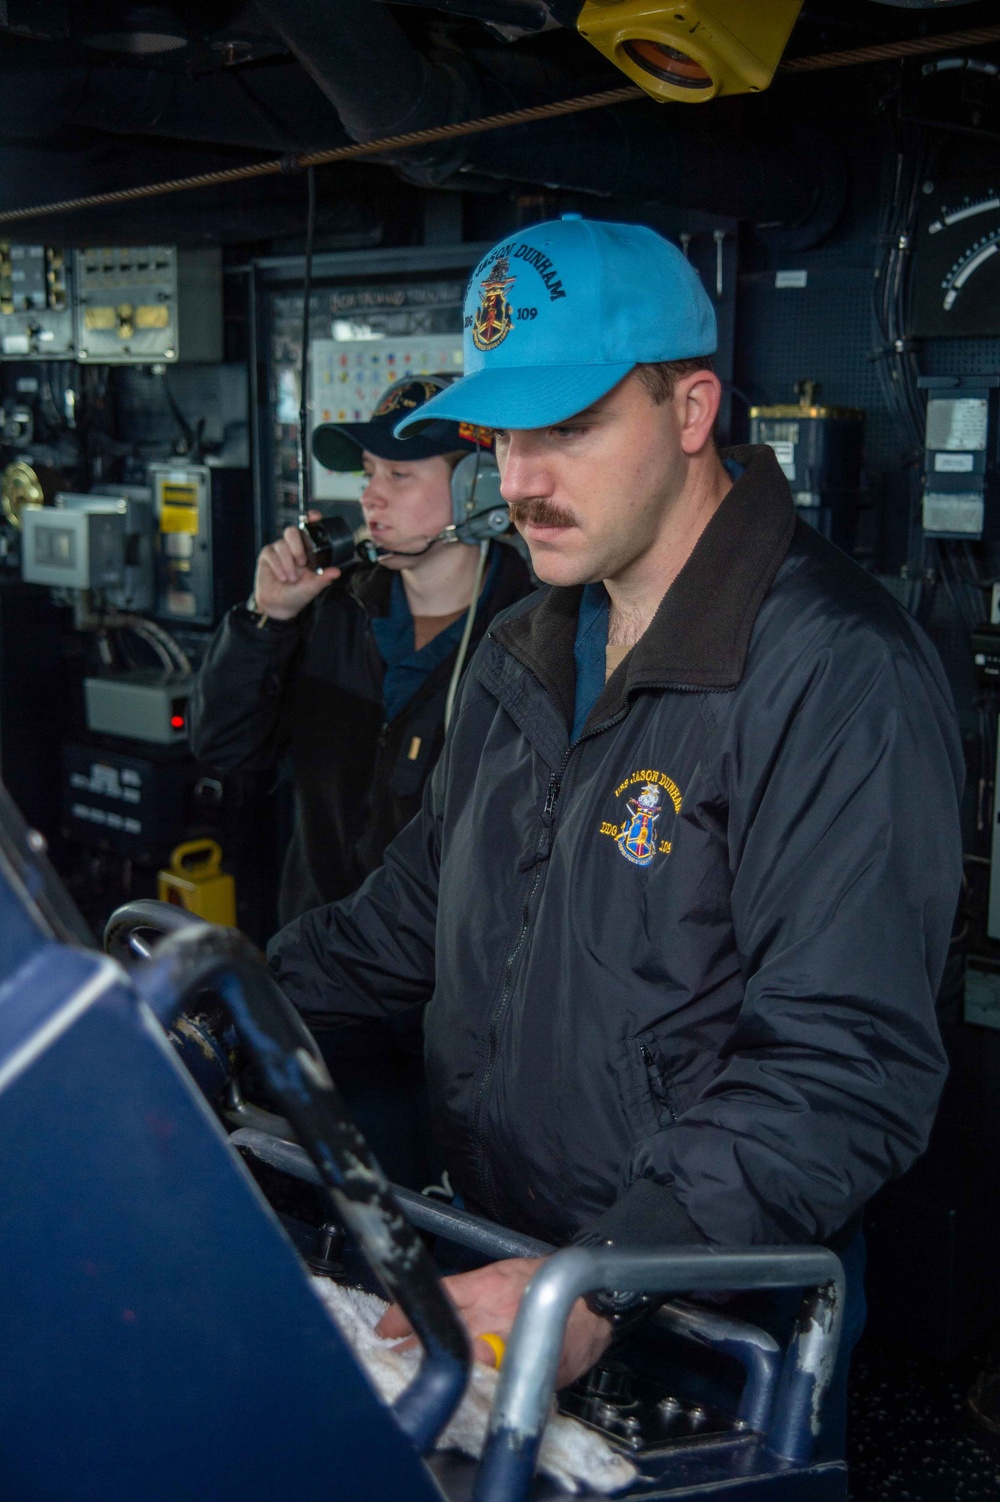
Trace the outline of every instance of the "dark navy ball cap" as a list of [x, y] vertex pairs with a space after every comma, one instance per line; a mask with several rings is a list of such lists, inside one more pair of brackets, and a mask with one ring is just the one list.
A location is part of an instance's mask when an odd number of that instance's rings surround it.
[[394, 437], [394, 428], [403, 419], [446, 390], [450, 382], [449, 377], [436, 376], [409, 376], [394, 383], [381, 396], [370, 419], [364, 422], [319, 425], [312, 435], [312, 453], [321, 465], [332, 471], [351, 472], [361, 470], [364, 450], [384, 460], [414, 461], [459, 452], [472, 452], [493, 445], [490, 433], [463, 421], [432, 419], [415, 439], [401, 440]]

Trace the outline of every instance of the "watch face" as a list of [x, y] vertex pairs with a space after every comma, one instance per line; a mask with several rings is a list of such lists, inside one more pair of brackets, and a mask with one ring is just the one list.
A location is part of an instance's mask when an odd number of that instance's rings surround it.
[[649, 1296], [642, 1293], [600, 1290], [587, 1296], [585, 1301], [593, 1312], [614, 1320], [631, 1314], [649, 1302]]

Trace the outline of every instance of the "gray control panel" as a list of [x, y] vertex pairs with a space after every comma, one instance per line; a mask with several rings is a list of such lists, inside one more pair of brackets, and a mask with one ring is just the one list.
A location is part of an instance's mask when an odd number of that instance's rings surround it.
[[124, 587], [126, 580], [126, 522], [123, 508], [110, 500], [105, 505], [77, 511], [48, 507], [26, 507], [22, 513], [22, 576], [25, 582], [68, 589], [106, 591]]
[[74, 357], [74, 322], [72, 302], [72, 252], [54, 247], [0, 241], [0, 359], [65, 359]]
[[213, 612], [211, 475], [207, 465], [151, 465], [147, 472], [153, 495], [155, 523], [158, 535], [156, 612], [159, 617], [196, 624], [211, 623]]
[[91, 731], [159, 744], [183, 743], [186, 738], [187, 705], [192, 683], [190, 677], [174, 676], [166, 678], [161, 674], [136, 671], [131, 673], [84, 679], [87, 726]]
[[222, 357], [222, 296], [221, 251], [217, 248], [185, 250], [164, 246], [124, 246], [83, 249], [74, 254], [76, 349], [78, 360], [106, 364], [175, 363], [179, 360], [219, 362]]

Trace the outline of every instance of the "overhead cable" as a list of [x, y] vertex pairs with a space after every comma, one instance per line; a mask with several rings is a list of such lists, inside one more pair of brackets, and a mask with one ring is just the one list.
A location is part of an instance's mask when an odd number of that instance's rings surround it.
[[[648, 98], [644, 89], [630, 85], [396, 135], [298, 155], [293, 155], [147, 184], [0, 212], [0, 224], [131, 202], [172, 193], [214, 187], [363, 158], [391, 154], [441, 142]], [[785, 76], [968, 48], [1000, 41], [1000, 23], [977, 28], [789, 59], [781, 64], [778, 71]]]

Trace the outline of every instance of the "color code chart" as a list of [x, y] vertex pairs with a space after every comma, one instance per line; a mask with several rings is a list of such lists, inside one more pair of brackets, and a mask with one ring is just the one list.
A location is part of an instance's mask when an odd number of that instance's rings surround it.
[[[311, 429], [328, 422], [366, 422], [384, 390], [396, 380], [415, 375], [441, 373], [462, 374], [462, 343], [460, 334], [401, 338], [331, 339], [311, 341]], [[333, 473], [313, 460], [313, 495], [317, 499], [359, 499], [363, 488], [360, 475]]]

